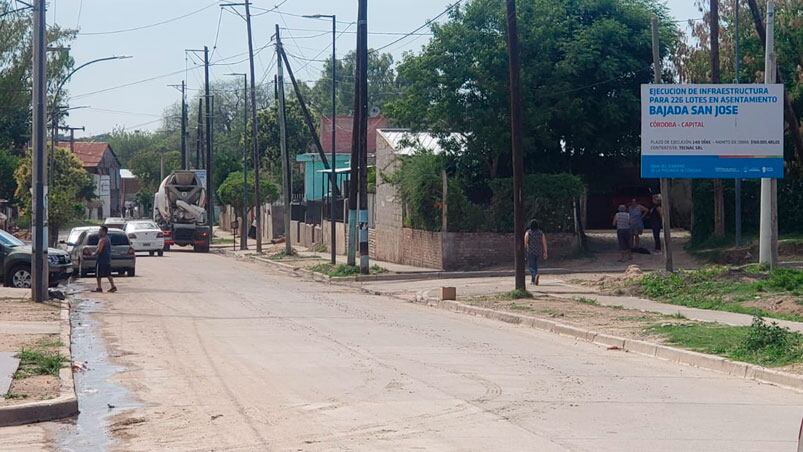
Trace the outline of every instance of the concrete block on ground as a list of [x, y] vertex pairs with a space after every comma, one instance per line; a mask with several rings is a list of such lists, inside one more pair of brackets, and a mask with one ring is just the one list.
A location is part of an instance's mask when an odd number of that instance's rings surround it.
[[440, 291], [440, 299], [443, 300], [447, 300], [452, 301], [456, 300], [456, 288], [454, 287], [442, 287]]
[[14, 375], [18, 369], [19, 361], [14, 355], [16, 354], [12, 352], [0, 352], [0, 394], [4, 394], [8, 393]]

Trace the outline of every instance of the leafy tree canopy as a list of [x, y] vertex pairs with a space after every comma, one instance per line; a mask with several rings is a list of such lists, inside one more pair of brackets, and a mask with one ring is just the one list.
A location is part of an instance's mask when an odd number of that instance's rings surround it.
[[[95, 198], [95, 185], [90, 175], [83, 167], [79, 159], [68, 149], [58, 148], [53, 157], [54, 167], [52, 182], [49, 188], [48, 201], [48, 219], [51, 242], [57, 241], [59, 228], [73, 220], [84, 218], [84, 203]], [[31, 155], [29, 151], [20, 161], [14, 176], [17, 185], [16, 196], [22, 203], [23, 215], [30, 215], [31, 209]]]
[[[591, 173], [599, 171], [600, 165], [618, 166], [622, 159], [633, 158], [637, 155], [640, 130], [640, 85], [651, 80], [651, 14], [666, 18], [666, 8], [656, 0], [532, 0], [519, 3], [519, 30], [521, 47], [525, 158], [527, 172], [556, 172]], [[388, 106], [390, 117], [413, 129], [440, 132], [462, 132], [468, 137], [465, 151], [452, 157], [452, 167], [467, 180], [476, 184], [468, 191], [487, 190], [482, 180], [512, 175], [510, 152], [508, 72], [505, 11], [504, 3], [496, 0], [473, 0], [452, 10], [448, 23], [432, 25], [434, 36], [420, 54], [407, 54], [397, 69], [402, 93]], [[666, 55], [675, 47], [678, 31], [670, 21], [663, 20], [661, 55]]]
[[[399, 92], [393, 58], [390, 54], [370, 51], [368, 69], [369, 108], [378, 107], [381, 111]], [[337, 115], [352, 115], [354, 108], [354, 78], [356, 70], [356, 53], [352, 50], [341, 59], [336, 60], [336, 87]], [[308, 101], [311, 107], [318, 115], [327, 117], [331, 116], [332, 104], [332, 81], [331, 77], [332, 65], [331, 55], [324, 63], [320, 78], [311, 88]]]
[[[229, 174], [225, 181], [221, 184], [217, 192], [218, 200], [224, 204], [233, 206], [237, 215], [241, 212], [243, 205], [243, 199], [244, 181], [242, 172], [234, 172]], [[278, 199], [279, 192], [277, 187], [269, 180], [264, 178], [260, 180], [260, 195], [265, 203], [272, 203]], [[248, 172], [245, 184], [245, 191], [247, 207], [250, 208], [255, 206], [254, 186], [255, 186], [254, 176], [253, 172]]]

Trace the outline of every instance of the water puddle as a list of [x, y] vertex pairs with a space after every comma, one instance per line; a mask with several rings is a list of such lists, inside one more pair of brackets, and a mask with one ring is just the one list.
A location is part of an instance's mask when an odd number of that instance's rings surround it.
[[126, 389], [110, 380], [124, 368], [111, 363], [106, 345], [101, 336], [101, 329], [98, 321], [91, 318], [91, 314], [98, 310], [98, 303], [92, 300], [76, 298], [71, 312], [72, 326], [72, 356], [75, 363], [84, 365], [86, 369], [74, 373], [76, 392], [79, 402], [80, 414], [70, 427], [60, 432], [57, 439], [59, 451], [99, 451], [108, 450], [113, 441], [107, 430], [108, 419], [124, 410], [138, 407]]

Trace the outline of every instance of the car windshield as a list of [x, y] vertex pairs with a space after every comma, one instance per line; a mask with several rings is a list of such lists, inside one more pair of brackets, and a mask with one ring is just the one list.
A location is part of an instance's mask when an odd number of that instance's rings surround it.
[[82, 233], [89, 229], [87, 228], [74, 228], [70, 233], [66, 242], [69, 244], [77, 244], [80, 238]]
[[136, 231], [147, 230], [155, 230], [159, 229], [157, 225], [153, 222], [135, 222], [127, 224], [131, 229]]
[[0, 230], [0, 245], [7, 247], [13, 247], [24, 246], [24, 242], [23, 242], [12, 235], [6, 232], [7, 231]]

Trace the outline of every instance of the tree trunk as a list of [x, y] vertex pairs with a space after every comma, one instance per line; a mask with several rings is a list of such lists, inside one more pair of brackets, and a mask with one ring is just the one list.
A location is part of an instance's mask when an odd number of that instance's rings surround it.
[[[710, 0], [710, 16], [711, 62], [711, 82], [715, 84], [720, 83], [720, 62], [719, 39], [719, 15], [718, 0]], [[725, 207], [723, 181], [717, 178], [714, 182], [714, 237], [723, 237], [725, 234]]]

